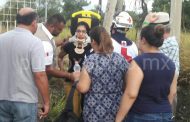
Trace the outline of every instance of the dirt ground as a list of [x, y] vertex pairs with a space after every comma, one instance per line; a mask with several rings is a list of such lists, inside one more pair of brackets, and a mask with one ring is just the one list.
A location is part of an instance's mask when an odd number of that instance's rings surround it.
[[177, 97], [178, 95], [177, 100], [178, 98], [176, 117], [176, 121], [174, 122], [190, 122], [190, 69], [189, 69], [185, 71], [181, 71], [178, 82], [178, 90]]

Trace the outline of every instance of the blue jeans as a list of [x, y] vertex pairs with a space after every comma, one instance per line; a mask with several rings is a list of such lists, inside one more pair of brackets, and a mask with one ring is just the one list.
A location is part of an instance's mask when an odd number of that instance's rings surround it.
[[37, 122], [37, 104], [35, 103], [30, 103], [18, 102], [14, 102], [10, 101], [0, 100], [0, 122]]
[[172, 113], [161, 113], [147, 114], [141, 114], [129, 113], [125, 119], [124, 122], [174, 122], [172, 119]]

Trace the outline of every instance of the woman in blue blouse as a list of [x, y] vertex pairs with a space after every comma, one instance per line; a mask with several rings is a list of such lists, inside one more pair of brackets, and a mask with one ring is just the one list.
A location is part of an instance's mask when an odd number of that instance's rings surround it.
[[91, 38], [91, 45], [94, 51], [94, 53], [90, 55], [85, 59], [78, 84], [77, 83], [77, 88], [80, 92], [85, 93], [84, 102], [83, 112], [83, 116], [84, 122], [114, 122], [115, 120], [116, 115], [123, 92], [123, 87], [124, 79], [126, 72], [128, 68], [128, 64], [124, 57], [117, 53], [113, 52], [113, 47], [111, 38], [104, 28], [102, 27], [95, 27], [95, 28], [91, 30], [90, 34], [89, 34]]
[[134, 59], [131, 63], [127, 75], [127, 79], [126, 88], [121, 101], [119, 110], [117, 114], [115, 122], [122, 122], [123, 120], [126, 122], [172, 122], [172, 116], [171, 105], [173, 100], [176, 93], [177, 82], [175, 72], [175, 66], [173, 62], [166, 56], [163, 53], [159, 52], [159, 48], [163, 43], [164, 26], [161, 25], [153, 26], [150, 25], [143, 28], [141, 32], [139, 44], [139, 49], [141, 50], [142, 54]]

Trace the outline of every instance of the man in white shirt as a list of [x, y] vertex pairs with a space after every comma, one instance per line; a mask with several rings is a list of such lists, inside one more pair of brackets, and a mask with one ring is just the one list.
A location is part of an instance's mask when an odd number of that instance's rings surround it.
[[65, 21], [62, 15], [58, 14], [54, 14], [53, 16], [49, 17], [46, 23], [42, 23], [38, 24], [38, 28], [35, 34], [35, 36], [36, 36], [42, 40], [44, 46], [45, 54], [44, 54], [45, 56], [46, 72], [49, 78], [52, 76], [54, 77], [63, 78], [67, 78], [73, 80], [73, 74], [65, 71], [61, 71], [55, 68], [56, 64], [56, 46], [55, 42], [53, 38], [54, 36], [58, 36], [60, 34], [64, 27], [65, 23]]
[[[46, 68], [45, 69], [49, 80], [52, 77], [62, 78], [66, 78], [72, 80], [73, 80], [73, 74], [66, 71], [63, 71], [56, 69], [56, 45], [53, 37], [56, 36], [58, 36], [62, 31], [64, 27], [65, 23], [65, 21], [62, 15], [58, 14], [52, 15], [54, 16], [49, 17], [46, 23], [42, 23], [38, 24], [38, 28], [35, 34], [35, 36], [36, 36], [41, 39], [43, 44], [45, 53], [44, 52], [45, 62]], [[39, 106], [38, 106], [40, 109], [41, 105], [41, 100], [39, 97]], [[42, 119], [37, 121], [42, 122], [45, 121]]]

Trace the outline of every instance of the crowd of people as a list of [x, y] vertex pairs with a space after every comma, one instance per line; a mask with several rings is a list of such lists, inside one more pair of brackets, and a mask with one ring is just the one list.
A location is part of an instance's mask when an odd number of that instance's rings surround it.
[[[52, 77], [65, 78], [64, 89], [67, 98], [71, 88], [76, 83], [76, 89], [73, 98], [73, 112], [85, 122], [163, 122], [173, 122], [173, 115], [175, 112], [177, 85], [177, 79], [179, 75], [179, 47], [175, 37], [170, 37], [169, 14], [161, 12], [148, 14], [146, 18], [138, 40], [136, 44], [126, 36], [126, 32], [133, 27], [133, 19], [127, 12], [123, 11], [114, 16], [111, 28], [111, 36], [102, 25], [91, 28], [88, 23], [82, 21], [77, 23], [75, 33], [67, 42], [62, 44], [60, 53], [58, 57], [60, 62], [64, 56], [68, 55], [70, 64], [67, 72], [56, 68], [56, 43], [54, 37], [58, 36], [64, 28], [66, 23], [64, 17], [59, 14], [55, 14], [49, 17], [45, 23], [37, 23], [37, 13], [31, 8], [26, 7], [20, 9], [16, 17], [17, 27], [14, 29], [0, 35], [0, 64], [2, 72], [0, 74], [0, 122], [30, 122], [43, 121], [43, 118], [47, 117], [50, 110], [50, 104], [48, 80]], [[77, 61], [81, 68], [81, 72], [74, 72], [73, 67]]]

